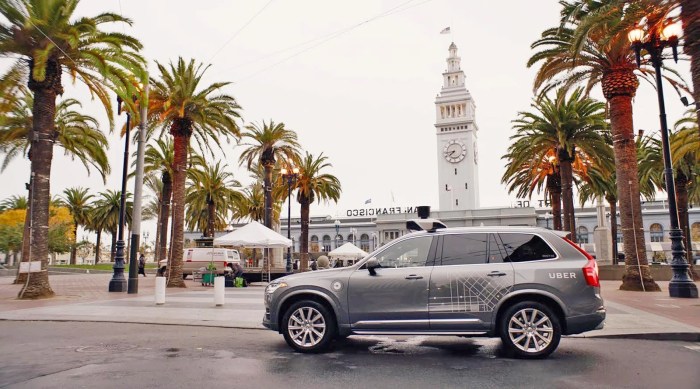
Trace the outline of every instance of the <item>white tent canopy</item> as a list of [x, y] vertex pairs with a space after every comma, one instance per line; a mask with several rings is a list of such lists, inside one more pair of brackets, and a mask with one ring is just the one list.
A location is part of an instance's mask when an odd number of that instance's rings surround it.
[[332, 258], [347, 259], [358, 259], [363, 257], [367, 255], [367, 253], [356, 246], [352, 243], [348, 242], [333, 250], [328, 253], [328, 256]]
[[232, 232], [220, 237], [214, 239], [213, 244], [219, 246], [223, 245], [232, 246], [239, 246], [251, 248], [277, 248], [290, 247], [293, 242], [280, 234], [268, 228], [256, 221], [253, 221], [248, 224]]

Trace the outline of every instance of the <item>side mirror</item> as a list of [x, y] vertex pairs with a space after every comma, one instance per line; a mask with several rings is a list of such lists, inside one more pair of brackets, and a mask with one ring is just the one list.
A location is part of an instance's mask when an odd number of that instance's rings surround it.
[[370, 274], [370, 275], [374, 276], [376, 275], [376, 271], [375, 269], [380, 267], [380, 265], [377, 259], [373, 257], [372, 256], [365, 264], [366, 267]]

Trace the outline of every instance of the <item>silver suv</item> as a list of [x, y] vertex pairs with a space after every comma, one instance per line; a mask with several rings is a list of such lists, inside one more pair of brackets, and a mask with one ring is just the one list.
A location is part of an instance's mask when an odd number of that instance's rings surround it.
[[500, 337], [505, 347], [513, 356], [521, 358], [544, 358], [556, 349], [562, 335], [575, 334], [602, 328], [606, 310], [601, 297], [597, 264], [593, 258], [558, 231], [532, 227], [488, 227], [444, 228], [444, 224], [432, 219], [421, 219], [407, 222], [408, 228], [424, 230], [405, 235], [378, 249], [351, 267], [331, 269], [291, 275], [273, 281], [266, 288], [264, 298], [266, 310], [262, 325], [282, 334], [289, 345], [298, 352], [310, 353], [326, 350], [333, 340], [356, 334], [445, 335]]

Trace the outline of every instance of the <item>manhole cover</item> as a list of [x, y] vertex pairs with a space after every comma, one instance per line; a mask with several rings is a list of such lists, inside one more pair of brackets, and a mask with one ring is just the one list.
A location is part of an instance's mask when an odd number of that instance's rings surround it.
[[87, 353], [98, 353], [119, 352], [131, 350], [136, 348], [137, 346], [133, 345], [113, 344], [105, 344], [103, 345], [99, 345], [83, 346], [76, 348], [76, 352]]

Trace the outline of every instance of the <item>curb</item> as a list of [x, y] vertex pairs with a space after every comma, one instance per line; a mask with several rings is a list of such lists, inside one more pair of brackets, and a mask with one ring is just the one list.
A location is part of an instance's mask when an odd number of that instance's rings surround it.
[[66, 319], [14, 319], [0, 318], [0, 322], [59, 322], [82, 323], [103, 323], [126, 324], [151, 325], [158, 326], [173, 326], [196, 327], [218, 328], [233, 329], [269, 331], [267, 328], [261, 327], [253, 327], [229, 325], [205, 324], [172, 323], [158, 323], [139, 321], [129, 321], [107, 320], [88, 320]]
[[587, 336], [587, 338], [621, 339], [653, 340], [654, 341], [675, 341], [696, 342], [700, 342], [700, 333], [694, 332], [671, 332], [667, 333], [639, 333], [621, 334], [599, 335]]

